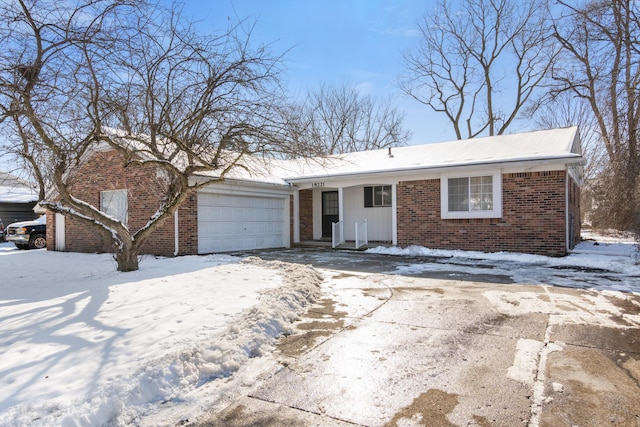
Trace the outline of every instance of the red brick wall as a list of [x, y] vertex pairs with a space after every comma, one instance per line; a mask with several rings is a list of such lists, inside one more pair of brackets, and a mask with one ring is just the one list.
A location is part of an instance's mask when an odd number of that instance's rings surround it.
[[[127, 165], [116, 150], [96, 154], [83, 164], [70, 181], [70, 188], [73, 195], [98, 208], [100, 208], [100, 191], [127, 189], [129, 210], [128, 227], [133, 231], [140, 229], [157, 210], [160, 204], [162, 193], [156, 172], [151, 166]], [[65, 220], [65, 250], [75, 252], [113, 252], [111, 240], [109, 233], [98, 227], [87, 224], [78, 219], [67, 216]], [[179, 254], [197, 254], [197, 198], [195, 194], [187, 199], [179, 209]], [[141, 253], [168, 256], [173, 255], [175, 250], [174, 217], [170, 216], [150, 237], [143, 246]], [[47, 243], [50, 249], [54, 249], [55, 237], [54, 214], [49, 214], [47, 220], [48, 224]]]
[[308, 189], [299, 191], [299, 216], [300, 238], [301, 242], [313, 240], [313, 191]]
[[[178, 210], [179, 238], [179, 255], [194, 255], [198, 253], [198, 228], [197, 205], [197, 194], [195, 193], [189, 196], [180, 206]], [[168, 220], [173, 225], [174, 221], [173, 217]], [[171, 246], [175, 251], [175, 243]], [[173, 236], [173, 227], [171, 233]]]
[[47, 211], [46, 223], [47, 235], [46, 233], [47, 246], [47, 250], [55, 250], [55, 213]]
[[565, 232], [565, 171], [542, 172], [505, 174], [501, 177], [503, 181], [503, 217], [494, 219], [441, 219], [440, 200], [440, 179], [400, 182], [397, 188], [398, 245], [404, 247], [415, 244], [431, 248], [488, 251], [511, 251], [556, 256], [566, 255]]

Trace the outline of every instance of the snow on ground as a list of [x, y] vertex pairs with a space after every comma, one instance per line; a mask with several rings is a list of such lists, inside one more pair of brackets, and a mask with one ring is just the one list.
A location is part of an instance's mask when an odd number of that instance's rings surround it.
[[[89, 426], [134, 424], [168, 402], [181, 402], [186, 413], [191, 393], [216, 378], [229, 377], [250, 359], [270, 349], [276, 337], [287, 330], [309, 304], [319, 297], [321, 276], [309, 267], [250, 259], [244, 261], [230, 256], [184, 257], [169, 259], [143, 258], [139, 272], [117, 273], [110, 255], [15, 250], [12, 244], [0, 244], [0, 391], [0, 426]], [[221, 397], [210, 393], [206, 403], [211, 404]]]
[[[322, 276], [314, 269], [301, 265], [220, 255], [171, 258], [144, 257], [139, 271], [119, 274], [110, 255], [17, 250], [11, 243], [0, 244], [0, 413], [0, 426], [156, 426], [166, 419], [198, 414], [212, 406], [224, 406], [268, 369], [271, 359], [255, 357], [270, 352], [277, 336], [290, 330], [292, 322], [314, 301], [321, 297]], [[439, 268], [475, 271], [484, 264], [491, 265], [491, 274], [507, 274], [519, 283], [539, 283], [581, 286], [572, 269], [560, 283], [548, 282], [544, 272], [567, 266], [605, 271], [617, 275], [602, 288], [615, 291], [639, 291], [640, 271], [632, 241], [584, 240], [569, 257], [553, 258], [520, 254], [428, 250], [424, 248], [377, 248], [370, 252], [405, 255], [407, 263], [394, 274]], [[497, 294], [486, 296], [512, 310], [508, 295]], [[532, 371], [515, 369], [509, 374], [530, 383]], [[338, 280], [330, 270], [323, 270], [327, 278], [322, 289], [331, 289]], [[519, 353], [523, 361], [530, 360], [531, 346], [523, 342]], [[440, 257], [440, 262], [415, 262], [415, 256]], [[351, 286], [346, 280], [367, 280], [359, 277], [345, 278], [337, 286]], [[607, 300], [595, 296], [593, 303], [601, 307]], [[602, 287], [601, 278], [595, 278], [589, 287]], [[526, 295], [521, 295], [520, 307], [526, 307]], [[591, 319], [568, 319], [574, 323]]]
[[597, 241], [592, 237], [581, 241], [568, 256], [555, 258], [537, 255], [509, 252], [481, 252], [454, 250], [431, 249], [419, 246], [410, 246], [405, 248], [379, 246], [366, 251], [370, 253], [410, 256], [426, 256], [452, 258], [460, 258], [484, 260], [517, 262], [527, 264], [539, 264], [543, 263], [549, 266], [573, 266], [587, 268], [600, 268], [615, 269], [615, 271], [635, 273], [640, 272], [640, 266], [633, 262], [636, 255], [637, 247], [635, 242], [630, 239], [624, 240], [609, 238], [602, 238], [597, 235]]
[[577, 288], [631, 292], [640, 292], [640, 255], [637, 244], [628, 236], [609, 237], [583, 232], [583, 239], [569, 255], [564, 257], [550, 257], [520, 253], [504, 252], [489, 253], [468, 251], [431, 249], [419, 246], [411, 246], [404, 248], [379, 246], [366, 251], [371, 253], [397, 255], [411, 258], [430, 257], [439, 261], [430, 263], [415, 263], [409, 262], [389, 273], [398, 274], [418, 274], [425, 271], [451, 271], [451, 264], [455, 264], [455, 271], [472, 274], [481, 271], [494, 275], [503, 275], [515, 283], [530, 284], [545, 284]]

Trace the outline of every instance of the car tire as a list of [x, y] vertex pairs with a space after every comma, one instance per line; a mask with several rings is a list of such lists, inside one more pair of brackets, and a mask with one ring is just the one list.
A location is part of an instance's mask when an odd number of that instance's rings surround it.
[[46, 239], [45, 235], [41, 234], [37, 234], [30, 237], [29, 244], [29, 248], [34, 249], [42, 249], [46, 247]]

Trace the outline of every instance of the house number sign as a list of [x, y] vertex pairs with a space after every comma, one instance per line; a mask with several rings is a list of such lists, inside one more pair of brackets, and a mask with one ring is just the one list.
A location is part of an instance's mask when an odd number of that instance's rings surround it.
[[320, 188], [325, 186], [325, 183], [323, 182], [313, 182], [312, 184], [312, 188]]

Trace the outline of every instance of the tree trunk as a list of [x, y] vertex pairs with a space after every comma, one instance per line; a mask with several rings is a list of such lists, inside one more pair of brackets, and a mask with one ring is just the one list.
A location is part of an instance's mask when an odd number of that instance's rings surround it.
[[121, 247], [117, 249], [115, 257], [117, 264], [117, 270], [121, 272], [125, 272], [136, 271], [139, 269], [138, 248], [131, 244], [126, 244]]

